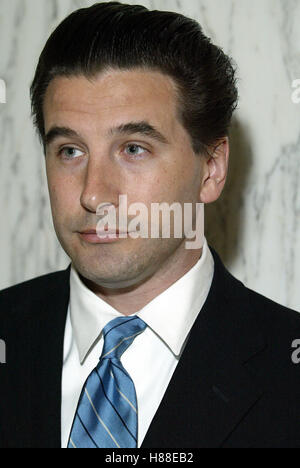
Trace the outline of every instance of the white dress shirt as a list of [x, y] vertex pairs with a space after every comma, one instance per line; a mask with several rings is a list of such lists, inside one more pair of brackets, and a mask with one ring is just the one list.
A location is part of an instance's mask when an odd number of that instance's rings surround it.
[[[121, 362], [133, 380], [136, 390], [138, 410], [138, 447], [140, 447], [152, 420], [159, 406], [182, 353], [190, 331], [206, 299], [211, 286], [214, 268], [214, 261], [205, 238], [203, 250], [199, 260], [188, 272], [136, 313], [148, 325], [144, 332], [137, 336], [121, 357]], [[102, 330], [109, 321], [123, 315], [85, 286], [72, 264], [70, 274], [70, 297], [64, 337], [64, 355], [62, 379], [62, 405], [61, 409], [62, 435], [61, 441], [63, 449], [67, 447], [69, 436], [81, 391], [87, 377], [98, 364], [103, 345]]]

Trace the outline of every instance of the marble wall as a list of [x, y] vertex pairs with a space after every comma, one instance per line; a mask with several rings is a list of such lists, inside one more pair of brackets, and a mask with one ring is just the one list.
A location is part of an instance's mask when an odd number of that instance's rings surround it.
[[[300, 101], [291, 97], [294, 90], [292, 85], [300, 76], [300, 0], [176, 0], [130, 1], [125, 3], [140, 3], [151, 9], [178, 11], [199, 21], [207, 35], [233, 57], [238, 67], [240, 101], [230, 134], [231, 148], [229, 174], [223, 194], [216, 203], [206, 206], [206, 235], [209, 242], [219, 253], [228, 269], [249, 287], [300, 312]], [[64, 17], [77, 8], [93, 5], [94, 1], [66, 0], [0, 0], [0, 78], [6, 82], [6, 104], [0, 104], [0, 289], [39, 275], [67, 267], [69, 260], [58, 243], [52, 223], [43, 157], [30, 117], [29, 87], [40, 52], [49, 34]]]

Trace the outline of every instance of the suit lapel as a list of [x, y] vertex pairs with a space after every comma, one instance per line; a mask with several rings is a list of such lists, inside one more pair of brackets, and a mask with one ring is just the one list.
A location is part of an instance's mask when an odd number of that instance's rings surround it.
[[30, 394], [31, 418], [30, 424], [31, 430], [32, 447], [55, 448], [60, 447], [61, 443], [61, 383], [63, 359], [63, 347], [65, 323], [69, 299], [69, 286], [70, 264], [66, 270], [54, 274], [49, 279], [47, 287], [41, 288], [41, 293], [33, 292], [38, 295], [35, 299], [35, 309], [36, 318], [30, 322], [34, 325], [30, 331], [31, 341], [30, 345], [31, 353], [30, 368], [31, 380]]
[[216, 252], [211, 248], [215, 263], [213, 282], [207, 299], [194, 324], [180, 360], [171, 379], [170, 383], [143, 442], [142, 447], [178, 448], [193, 447], [220, 447], [248, 411], [262, 395], [263, 391], [243, 367], [246, 362], [265, 347], [264, 341], [257, 327], [248, 304], [246, 288], [226, 270]]

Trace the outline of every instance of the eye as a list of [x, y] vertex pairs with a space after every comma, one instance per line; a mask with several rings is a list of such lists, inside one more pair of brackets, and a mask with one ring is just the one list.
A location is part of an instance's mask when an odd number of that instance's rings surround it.
[[[125, 146], [125, 150], [129, 150], [124, 152], [129, 156], [129, 157], [134, 159], [138, 159], [142, 156], [147, 152], [148, 152], [146, 149], [139, 145], [134, 143], [130, 143]], [[142, 151], [137, 151], [140, 149]]]
[[76, 155], [76, 152], [83, 153], [82, 151], [76, 148], [72, 147], [64, 147], [62, 148], [61, 148], [58, 154], [64, 156], [64, 159], [73, 159], [78, 158], [82, 154]]

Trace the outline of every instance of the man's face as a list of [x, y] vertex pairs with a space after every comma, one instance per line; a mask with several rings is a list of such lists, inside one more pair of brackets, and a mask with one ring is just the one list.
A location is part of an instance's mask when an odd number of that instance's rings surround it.
[[[158, 72], [135, 69], [129, 71], [109, 70], [90, 80], [82, 76], [69, 78], [57, 76], [50, 84], [45, 95], [44, 108], [45, 134], [55, 127], [62, 127], [72, 129], [78, 136], [52, 135], [46, 148], [46, 169], [54, 226], [61, 245], [72, 260], [75, 267], [83, 276], [97, 284], [112, 288], [123, 287], [137, 284], [157, 271], [165, 261], [184, 248], [184, 238], [141, 238], [134, 239], [129, 236], [106, 243], [92, 243], [84, 239], [80, 233], [87, 229], [95, 229], [100, 218], [96, 211], [99, 204], [106, 203], [114, 206], [118, 215], [119, 195], [127, 195], [127, 203], [141, 202], [151, 211], [151, 203], [198, 202], [201, 187], [203, 158], [193, 152], [189, 136], [177, 118], [175, 86], [171, 78]], [[132, 129], [112, 131], [123, 124], [145, 122], [155, 128], [163, 138]]]

